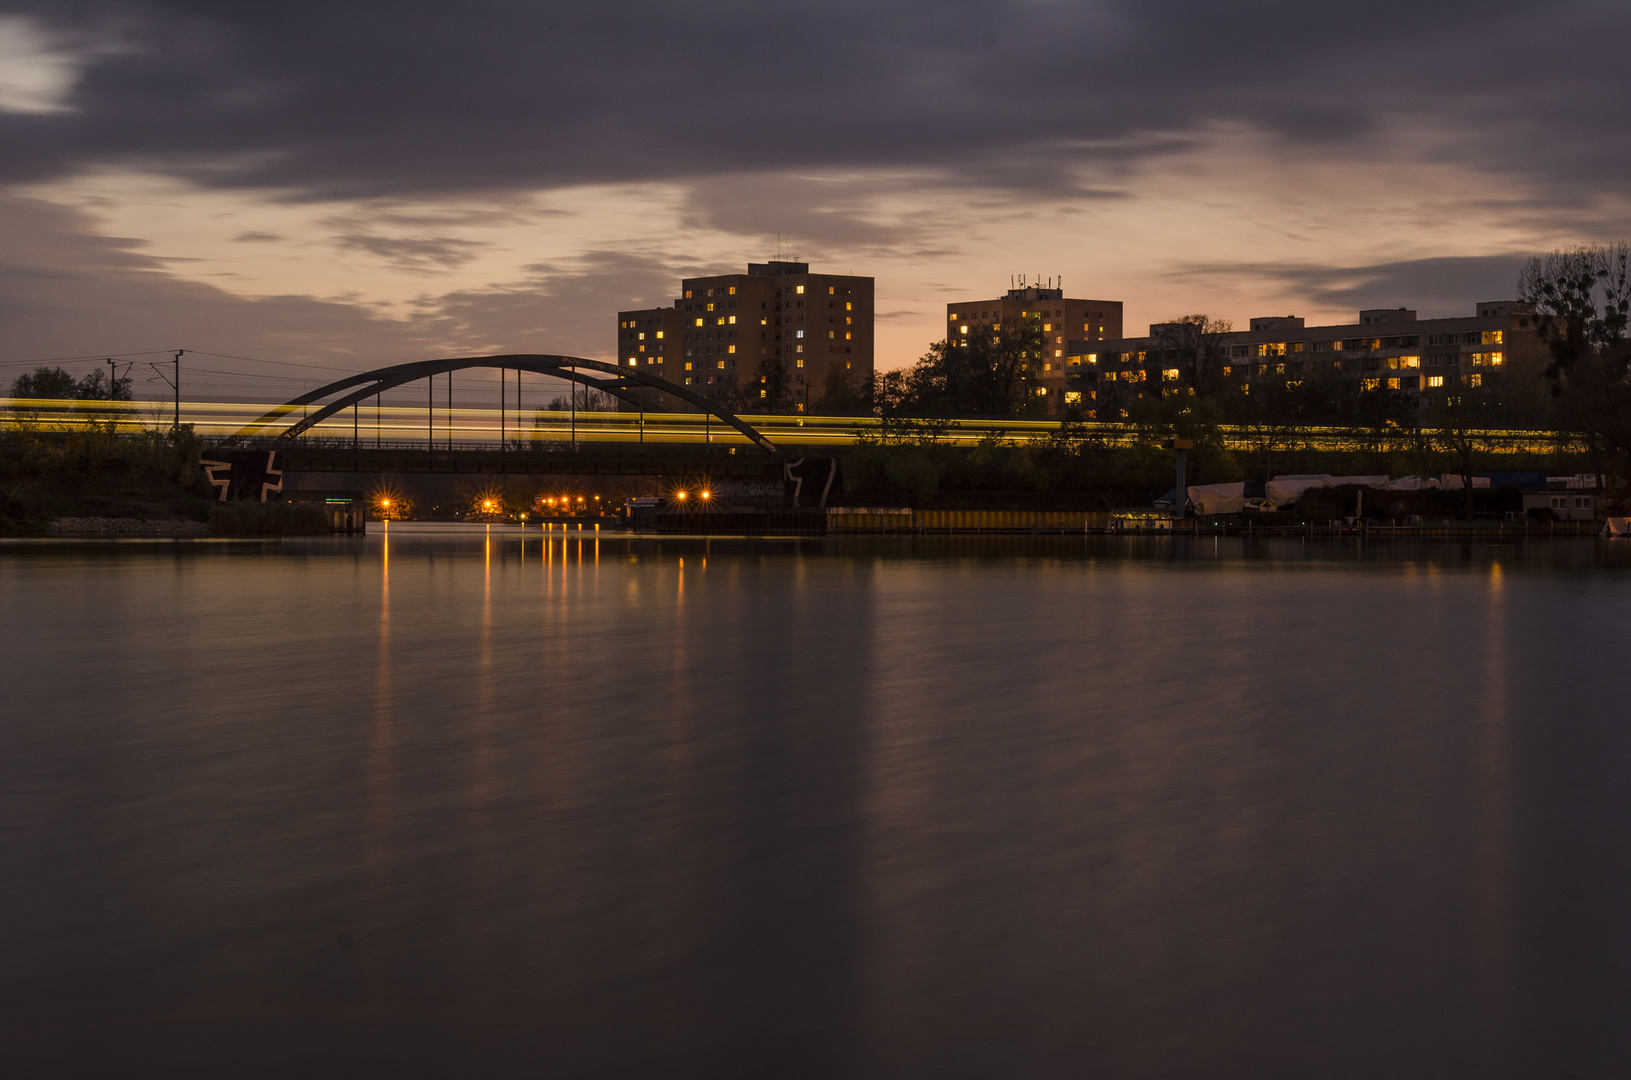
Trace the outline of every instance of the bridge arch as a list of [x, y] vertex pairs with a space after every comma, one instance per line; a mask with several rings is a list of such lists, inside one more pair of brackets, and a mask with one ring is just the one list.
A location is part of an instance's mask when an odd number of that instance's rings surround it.
[[634, 368], [624, 369], [605, 362], [569, 356], [540, 354], [503, 354], [490, 356], [436, 359], [393, 365], [340, 379], [301, 395], [272, 410], [235, 433], [227, 442], [234, 445], [265, 436], [267, 431], [296, 411], [334, 395], [341, 395], [271, 437], [274, 444], [289, 442], [320, 422], [368, 398], [403, 385], [446, 373], [476, 368], [515, 370], [551, 376], [603, 391], [646, 410], [647, 404], [628, 392], [634, 388], [645, 388], [672, 395], [719, 419], [768, 453], [777, 453], [776, 447], [762, 434], [727, 409], [690, 390]]

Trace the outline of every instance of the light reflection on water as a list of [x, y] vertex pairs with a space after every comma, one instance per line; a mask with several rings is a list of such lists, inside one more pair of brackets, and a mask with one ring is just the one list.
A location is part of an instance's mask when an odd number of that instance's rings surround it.
[[242, 543], [0, 544], [5, 703], [0, 757], [0, 1059], [9, 1075], [55, 1075], [162, 1063], [172, 1075], [384, 1074], [1506, 1076], [1610, 1072], [1627, 1057], [1630, 790], [1623, 664], [1631, 550], [1597, 542], [1485, 547], [1018, 537], [748, 541], [396, 525], [367, 539]]

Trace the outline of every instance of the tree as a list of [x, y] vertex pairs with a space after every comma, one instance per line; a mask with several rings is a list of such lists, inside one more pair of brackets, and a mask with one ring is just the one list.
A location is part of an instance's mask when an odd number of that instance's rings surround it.
[[835, 364], [829, 372], [825, 381], [822, 395], [811, 408], [813, 414], [836, 416], [858, 416], [870, 413], [870, 399], [864, 386], [858, 386], [849, 378], [849, 374]]
[[94, 369], [84, 377], [76, 381], [72, 374], [59, 367], [46, 367], [42, 366], [15, 379], [10, 387], [10, 396], [14, 398], [102, 401], [129, 401], [133, 400], [130, 376], [121, 377], [110, 381], [108, 373], [101, 368]]
[[1484, 450], [1483, 430], [1488, 427], [1496, 402], [1486, 389], [1466, 386], [1458, 386], [1440, 396], [1429, 409], [1429, 420], [1436, 432], [1436, 442], [1440, 449], [1452, 455], [1457, 473], [1462, 479], [1466, 497], [1465, 518], [1471, 521], [1474, 509], [1474, 479], [1475, 457]]
[[1599, 477], [1612, 465], [1622, 474], [1631, 463], [1631, 343], [1627, 327], [1631, 317], [1631, 249], [1619, 244], [1611, 246], [1589, 245], [1556, 251], [1530, 260], [1518, 278], [1519, 298], [1534, 304], [1538, 331], [1550, 354], [1545, 373], [1558, 406], [1558, 420], [1563, 427], [1579, 432], [1585, 439]]
[[770, 414], [787, 411], [793, 399], [792, 387], [785, 367], [780, 358], [766, 357], [760, 361], [756, 381], [747, 388], [749, 403], [744, 407], [751, 411]]
[[1156, 326], [1154, 335], [1167, 361], [1178, 367], [1180, 383], [1204, 397], [1212, 397], [1220, 387], [1224, 362], [1228, 356], [1223, 338], [1233, 330], [1232, 321], [1212, 319], [1204, 314], [1191, 314]]
[[60, 368], [39, 367], [35, 371], [18, 376], [12, 383], [9, 394], [12, 398], [61, 400], [77, 398], [77, 382], [70, 373]]
[[873, 382], [873, 407], [881, 416], [895, 412], [911, 416], [1010, 415], [1030, 408], [1036, 400], [1035, 389], [1045, 345], [1039, 318], [1029, 318], [981, 328], [975, 333], [952, 341], [935, 341], [913, 367], [903, 374], [889, 373]]
[[975, 401], [974, 412], [992, 415], [1005, 415], [1025, 410], [1036, 401], [1035, 390], [1045, 350], [1045, 342], [1039, 317], [1003, 322], [991, 328], [991, 332], [971, 336], [960, 348]]

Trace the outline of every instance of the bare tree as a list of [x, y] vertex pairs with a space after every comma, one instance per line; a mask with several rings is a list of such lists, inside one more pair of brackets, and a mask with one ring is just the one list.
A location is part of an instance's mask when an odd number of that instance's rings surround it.
[[1223, 361], [1228, 356], [1222, 340], [1233, 330], [1232, 321], [1213, 319], [1204, 314], [1191, 314], [1157, 326], [1155, 336], [1168, 360], [1178, 368], [1180, 383], [1204, 397], [1213, 397], [1221, 384]]
[[1430, 409], [1429, 418], [1436, 435], [1434, 441], [1441, 450], [1451, 455], [1464, 486], [1466, 501], [1465, 516], [1470, 522], [1474, 512], [1474, 471], [1477, 457], [1486, 449], [1485, 431], [1495, 404], [1488, 391], [1465, 386], [1459, 386], [1438, 398]]
[[1560, 424], [1583, 435], [1599, 476], [1605, 474], [1609, 462], [1622, 471], [1631, 465], [1631, 339], [1627, 333], [1631, 315], [1631, 251], [1624, 243], [1610, 246], [1584, 246], [1561, 250], [1530, 260], [1518, 278], [1519, 297], [1535, 305], [1539, 332], [1551, 355], [1546, 374], [1558, 403]]

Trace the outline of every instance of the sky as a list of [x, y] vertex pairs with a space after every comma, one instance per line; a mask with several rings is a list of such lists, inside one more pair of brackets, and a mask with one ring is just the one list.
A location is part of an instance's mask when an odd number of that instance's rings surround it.
[[1522, 259], [1564, 245], [1626, 238], [1631, 157], [1631, 5], [1619, 2], [1222, 2], [1218, 0], [753, 2], [551, 4], [530, 0], [392, 1], [0, 0], [0, 377], [45, 360], [192, 349], [189, 390], [200, 395], [287, 395], [347, 372], [434, 356], [516, 351], [611, 357], [617, 310], [672, 302], [682, 276], [734, 272], [777, 255], [876, 278], [879, 369], [909, 365], [941, 331], [946, 302], [1000, 295], [1015, 274], [1060, 281], [1068, 295], [1124, 302], [1128, 332], [1189, 312], [1234, 320], [1295, 313], [1314, 323], [1352, 321], [1358, 307], [1411, 306], [1425, 317], [1470, 313], [1476, 301], [1510, 297]]

